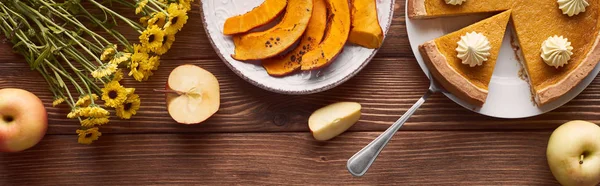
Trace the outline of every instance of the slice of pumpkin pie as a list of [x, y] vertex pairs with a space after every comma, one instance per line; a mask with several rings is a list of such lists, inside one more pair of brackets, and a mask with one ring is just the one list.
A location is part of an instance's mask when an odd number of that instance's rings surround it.
[[434, 78], [448, 91], [454, 95], [476, 106], [482, 106], [487, 98], [488, 91], [488, 87], [501, 46], [507, 25], [511, 15], [511, 11], [509, 10], [476, 23], [457, 31], [420, 45], [419, 49], [424, 60]]
[[[596, 0], [592, 1], [572, 0], [561, 1], [551, 0], [537, 0], [531, 1], [519, 0], [512, 9], [512, 18], [522, 57], [521, 62], [527, 74], [534, 99], [538, 105], [543, 105], [557, 99], [567, 93], [581, 82], [594, 68], [600, 59], [600, 40], [598, 36], [600, 28], [600, 1]], [[575, 7], [573, 3], [581, 3]]]

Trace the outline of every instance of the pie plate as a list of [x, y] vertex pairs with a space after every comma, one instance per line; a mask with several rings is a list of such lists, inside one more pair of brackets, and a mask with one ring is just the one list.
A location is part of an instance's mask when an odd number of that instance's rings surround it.
[[[473, 111], [484, 115], [501, 118], [522, 118], [536, 116], [553, 110], [567, 103], [581, 93], [594, 79], [600, 70], [600, 66], [596, 66], [584, 80], [566, 94], [556, 100], [541, 107], [535, 105], [532, 97], [529, 84], [518, 75], [521, 67], [511, 45], [513, 24], [509, 23], [497, 61], [489, 87], [489, 92], [485, 104], [481, 107], [474, 106], [456, 97], [449, 93], [444, 93], [449, 99], [466, 108]], [[493, 14], [479, 14], [477, 15], [438, 18], [422, 20], [416, 20], [410, 19], [406, 15], [406, 22], [407, 32], [412, 50], [421, 68], [424, 72], [429, 72], [418, 49], [419, 45], [426, 42], [460, 29], [491, 16]]]
[[[336, 87], [349, 79], [358, 73], [361, 69], [365, 67], [378, 50], [364, 48], [353, 44], [347, 43], [342, 52], [329, 66], [320, 70], [300, 72], [284, 77], [273, 77], [268, 75], [259, 62], [244, 62], [235, 60], [231, 56], [234, 51], [234, 45], [231, 37], [223, 35], [222, 31], [225, 20], [229, 17], [242, 14], [261, 4], [265, 0], [202, 0], [201, 5], [202, 11], [201, 15], [205, 30], [216, 52], [228, 67], [240, 77], [254, 85], [269, 91], [285, 94], [298, 95], [321, 92]], [[376, 0], [380, 25], [386, 34], [390, 27], [393, 14], [393, 10], [394, 4], [393, 0]]]

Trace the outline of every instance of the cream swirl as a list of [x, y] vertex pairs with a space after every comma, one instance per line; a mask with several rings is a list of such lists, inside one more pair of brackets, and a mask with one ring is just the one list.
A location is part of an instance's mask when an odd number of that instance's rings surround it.
[[589, 4], [586, 0], [558, 0], [559, 8], [562, 10], [563, 14], [567, 14], [569, 16], [577, 15], [582, 12], [584, 12], [586, 11], [586, 7], [590, 5]]
[[455, 5], [463, 5], [461, 4], [467, 0], [445, 0], [446, 4]]
[[558, 68], [563, 66], [568, 63], [571, 58], [573, 48], [567, 38], [560, 36], [554, 36], [550, 37], [542, 43], [542, 52], [541, 56], [546, 64], [553, 67]]
[[483, 34], [472, 32], [460, 37], [462, 38], [458, 43], [458, 47], [455, 49], [458, 53], [457, 57], [462, 60], [462, 64], [466, 64], [472, 67], [482, 65], [484, 61], [487, 61], [490, 54], [491, 45], [487, 38]]

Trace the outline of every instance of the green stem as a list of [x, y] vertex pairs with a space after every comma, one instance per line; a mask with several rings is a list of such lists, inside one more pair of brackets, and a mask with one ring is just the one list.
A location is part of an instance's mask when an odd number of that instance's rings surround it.
[[46, 60], [45, 59], [46, 63], [45, 64], [50, 66], [53, 70], [53, 71], [59, 73], [57, 74], [61, 75], [71, 81], [74, 86], [75, 86], [77, 91], [81, 93], [83, 90], [71, 76], [67, 74], [59, 68], [52, 64], [50, 61]]
[[[58, 15], [63, 19], [67, 21], [80, 28], [87, 33], [92, 36], [96, 36], [102, 39], [107, 45], [111, 43], [103, 37], [96, 33], [90, 30], [86, 27], [77, 21], [72, 20], [72, 19], [67, 16], [65, 16], [44, 1], [39, 1], [42, 3], [50, 10], [54, 11], [56, 15]], [[62, 29], [63, 30], [68, 30], [58, 25], [51, 20], [45, 16], [42, 15], [34, 9], [32, 7], [25, 5], [25, 6], [38, 16], [48, 23], [52, 24], [54, 26]], [[21, 4], [23, 4], [22, 1]]]
[[[122, 44], [122, 45], [127, 46], [128, 50], [129, 49], [131, 45], [127, 40], [128, 39], [124, 39], [120, 33], [116, 32], [117, 33], [113, 32], [113, 30], [106, 28], [102, 22], [89, 13], [80, 3], [79, 5], [80, 9], [87, 15], [90, 20], [98, 25], [103, 28], [106, 32], [110, 34]], [[117, 35], [114, 34], [118, 33]], [[119, 37], [120, 36], [122, 37]]]
[[144, 28], [136, 22], [131, 21], [130, 19], [126, 18], [119, 14], [106, 7], [99, 3], [94, 0], [87, 0], [89, 1], [96, 5], [98, 7], [110, 13], [115, 16], [116, 16], [129, 25], [136, 30], [141, 34], [142, 32], [140, 31], [144, 29]]

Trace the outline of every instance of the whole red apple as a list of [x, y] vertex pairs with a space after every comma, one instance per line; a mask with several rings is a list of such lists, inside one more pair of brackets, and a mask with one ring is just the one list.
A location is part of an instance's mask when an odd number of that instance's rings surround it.
[[34, 146], [42, 139], [46, 132], [47, 128], [47, 112], [41, 100], [34, 94], [25, 90], [19, 89], [8, 88], [0, 90], [0, 151], [5, 152], [16, 152], [24, 150]]

